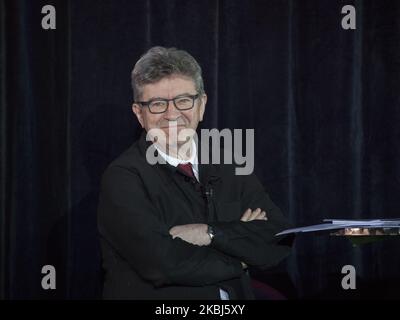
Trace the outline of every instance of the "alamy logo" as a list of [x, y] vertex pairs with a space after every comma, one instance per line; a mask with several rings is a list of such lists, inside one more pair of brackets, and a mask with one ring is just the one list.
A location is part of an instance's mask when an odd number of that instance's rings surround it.
[[350, 5], [344, 5], [341, 11], [342, 14], [346, 14], [342, 19], [341, 24], [343, 29], [347, 30], [350, 29], [355, 30], [356, 28], [356, 10], [354, 6]]
[[353, 290], [356, 289], [356, 270], [354, 266], [352, 265], [346, 265], [342, 267], [341, 273], [347, 275], [342, 278], [341, 285], [344, 290], [353, 289]]
[[[250, 175], [254, 169], [254, 129], [233, 129], [235, 130], [224, 129], [220, 131], [216, 129], [200, 129], [201, 149], [198, 155], [198, 162], [201, 164], [230, 164], [234, 163], [238, 165], [235, 169], [235, 175]], [[191, 149], [191, 143], [186, 143], [191, 139], [198, 143], [198, 136], [195, 130], [188, 128], [183, 129], [178, 132], [177, 126], [170, 125], [168, 128], [168, 138], [165, 131], [157, 128], [151, 129], [147, 132], [146, 140], [154, 143], [147, 149], [146, 156], [147, 162], [153, 165], [157, 163], [165, 164], [165, 160], [157, 151], [155, 144], [162, 150], [167, 150], [172, 148], [179, 149], [179, 154], [189, 158]], [[223, 158], [221, 154], [221, 139], [223, 139]], [[243, 150], [243, 138], [245, 138], [245, 150]]]
[[53, 30], [56, 29], [56, 10], [54, 6], [50, 5], [45, 5], [44, 7], [43, 5], [41, 12], [42, 14], [46, 14], [42, 19], [41, 24], [42, 28], [46, 30], [53, 29]]
[[42, 267], [41, 273], [46, 275], [42, 278], [41, 285], [44, 290], [55, 289], [56, 289], [56, 271], [54, 266], [50, 265], [46, 265]]

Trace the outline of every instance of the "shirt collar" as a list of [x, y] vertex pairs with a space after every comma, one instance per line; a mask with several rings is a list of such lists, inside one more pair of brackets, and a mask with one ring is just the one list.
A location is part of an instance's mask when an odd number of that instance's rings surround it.
[[191, 163], [193, 168], [193, 169], [197, 171], [198, 165], [197, 147], [196, 144], [192, 138], [192, 153], [190, 158], [186, 160], [179, 159], [171, 156], [165, 153], [157, 147], [157, 144], [154, 145], [156, 149], [159, 154], [166, 162], [172, 166], [176, 167], [180, 164], [184, 164]]

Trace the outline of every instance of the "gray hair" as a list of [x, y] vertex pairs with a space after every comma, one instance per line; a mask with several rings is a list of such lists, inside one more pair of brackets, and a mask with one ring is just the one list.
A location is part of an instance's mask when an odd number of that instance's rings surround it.
[[204, 94], [204, 87], [201, 67], [197, 62], [188, 52], [174, 48], [168, 48], [157, 46], [150, 49], [138, 60], [133, 69], [131, 75], [131, 81], [135, 101], [139, 101], [141, 98], [143, 85], [154, 83], [166, 77], [174, 75], [179, 75], [187, 77], [193, 80], [196, 89], [199, 94]]

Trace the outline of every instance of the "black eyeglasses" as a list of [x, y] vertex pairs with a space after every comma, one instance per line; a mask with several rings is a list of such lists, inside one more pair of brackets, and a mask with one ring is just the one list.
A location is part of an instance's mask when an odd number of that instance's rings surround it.
[[158, 98], [154, 99], [144, 102], [145, 101], [139, 102], [135, 102], [143, 106], [147, 106], [150, 112], [154, 114], [164, 113], [168, 109], [169, 101], [173, 101], [175, 107], [179, 110], [188, 110], [194, 108], [194, 101], [199, 97], [199, 93], [194, 95], [183, 95], [170, 99], [166, 99]]

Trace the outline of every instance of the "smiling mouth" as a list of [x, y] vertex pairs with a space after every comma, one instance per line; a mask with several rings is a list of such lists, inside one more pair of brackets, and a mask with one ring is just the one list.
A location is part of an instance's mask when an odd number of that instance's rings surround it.
[[186, 125], [184, 124], [170, 124], [167, 126], [163, 126], [160, 128], [165, 129], [179, 127], [186, 127]]

